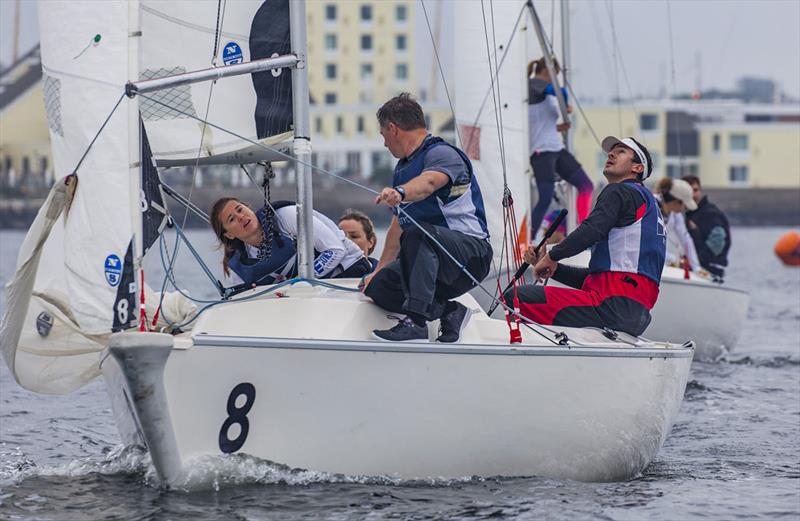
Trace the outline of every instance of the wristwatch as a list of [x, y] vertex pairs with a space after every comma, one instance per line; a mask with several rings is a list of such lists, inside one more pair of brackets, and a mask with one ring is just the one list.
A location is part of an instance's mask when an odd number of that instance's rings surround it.
[[406, 196], [406, 192], [404, 188], [403, 187], [398, 185], [392, 188], [399, 193], [402, 201], [404, 200]]

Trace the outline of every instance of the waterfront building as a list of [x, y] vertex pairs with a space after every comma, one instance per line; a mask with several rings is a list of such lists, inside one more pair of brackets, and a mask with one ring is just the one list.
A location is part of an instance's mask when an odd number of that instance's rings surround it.
[[[800, 104], [758, 104], [732, 100], [682, 100], [627, 103], [583, 107], [588, 120], [599, 138], [609, 134], [639, 136], [651, 153], [655, 167], [651, 179], [656, 180], [663, 176], [697, 175], [707, 188], [800, 188]], [[575, 155], [595, 180], [601, 180], [606, 157], [585, 121], [576, 116], [573, 135]]]

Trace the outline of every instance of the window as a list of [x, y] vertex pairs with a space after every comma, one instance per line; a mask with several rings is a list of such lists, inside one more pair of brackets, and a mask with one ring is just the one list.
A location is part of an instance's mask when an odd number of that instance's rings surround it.
[[373, 75], [373, 65], [370, 63], [362, 63], [360, 67], [360, 75], [361, 79], [371, 79]]
[[364, 117], [359, 115], [357, 118], [356, 125], [356, 129], [358, 133], [364, 133], [365, 128], [365, 124]]
[[325, 20], [330, 21], [335, 21], [337, 16], [337, 6], [334, 4], [327, 4], [325, 7]]
[[729, 138], [730, 140], [729, 145], [731, 151], [748, 151], [748, 135], [744, 134], [731, 134]]
[[729, 171], [729, 181], [731, 185], [747, 185], [749, 176], [749, 170], [747, 166], [743, 165], [731, 165]]
[[716, 133], [712, 136], [712, 146], [713, 152], [719, 152], [720, 150], [720, 135]]
[[319, 134], [322, 133], [323, 129], [322, 118], [320, 117], [316, 117], [315, 120], [315, 133]]
[[372, 5], [362, 5], [360, 9], [360, 16], [361, 20], [367, 22], [372, 20], [373, 16], [372, 9]]
[[332, 80], [336, 78], [337, 72], [337, 68], [336, 64], [332, 63], [328, 63], [325, 67], [326, 74], [326, 78]]
[[658, 114], [640, 114], [640, 129], [643, 131], [654, 131], [658, 129]]
[[395, 17], [397, 21], [401, 21], [403, 22], [407, 21], [408, 14], [406, 5], [396, 5], [395, 12]]
[[395, 67], [395, 78], [398, 80], [404, 80], [408, 79], [408, 68], [407, 64], [403, 63], [398, 63]]
[[373, 43], [372, 40], [372, 35], [366, 34], [362, 35], [361, 36], [361, 49], [365, 51], [372, 50]]
[[336, 93], [330, 93], [330, 92], [325, 94], [325, 104], [330, 105], [336, 104], [337, 100], [337, 96]]
[[325, 37], [325, 49], [328, 50], [336, 50], [337, 48], [337, 36], [334, 34], [326, 34]]
[[343, 131], [343, 117], [341, 116], [337, 116], [336, 121], [336, 132], [341, 134]]
[[402, 34], [398, 34], [397, 36], [396, 34], [396, 49], [399, 51], [403, 51], [407, 50], [407, 39], [406, 35]]

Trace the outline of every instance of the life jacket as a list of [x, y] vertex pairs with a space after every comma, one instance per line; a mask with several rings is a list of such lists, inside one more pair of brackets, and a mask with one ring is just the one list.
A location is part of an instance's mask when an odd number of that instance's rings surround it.
[[[287, 235], [280, 232], [276, 225], [272, 237], [270, 255], [263, 259], [252, 259], [248, 257], [244, 244], [235, 252], [229, 260], [228, 265], [246, 284], [267, 285], [296, 276], [297, 272], [296, 259], [297, 254], [296, 247], [293, 239]], [[296, 204], [290, 201], [279, 201], [271, 204], [274, 210]], [[263, 229], [265, 221], [265, 212], [263, 208], [255, 212]], [[265, 237], [268, 233], [264, 228]]]
[[469, 158], [461, 150], [438, 137], [428, 136], [410, 158], [401, 159], [395, 168], [393, 179], [393, 186], [401, 185], [420, 175], [423, 171], [425, 155], [433, 148], [439, 146], [448, 146], [457, 152], [465, 164], [468, 178], [461, 182], [447, 184], [423, 200], [401, 205], [404, 212], [395, 210], [400, 226], [404, 229], [414, 225], [408, 215], [418, 222], [436, 225], [483, 239], [489, 237], [482, 195]]
[[649, 190], [639, 183], [625, 181], [624, 185], [636, 190], [642, 195], [645, 201], [636, 211], [636, 220], [630, 225], [612, 229], [606, 239], [593, 245], [589, 267], [590, 273], [609, 272], [620, 272], [635, 273], [645, 276], [659, 284], [666, 257], [666, 231], [663, 218], [656, 200]]

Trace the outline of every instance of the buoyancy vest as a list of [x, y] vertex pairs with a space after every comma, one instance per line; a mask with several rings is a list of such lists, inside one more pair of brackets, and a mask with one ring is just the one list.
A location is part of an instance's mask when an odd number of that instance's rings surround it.
[[[296, 258], [296, 246], [293, 239], [287, 235], [280, 232], [276, 227], [272, 237], [270, 255], [263, 259], [249, 259], [244, 245], [234, 253], [227, 264], [246, 284], [268, 285], [297, 275]], [[272, 207], [276, 210], [286, 206], [294, 205], [294, 202], [282, 201], [272, 203]], [[265, 221], [265, 213], [263, 208], [255, 212], [263, 229]], [[268, 231], [264, 229], [265, 237]]]
[[637, 209], [635, 221], [630, 225], [612, 229], [605, 240], [593, 245], [589, 267], [590, 273], [606, 272], [610, 271], [636, 273], [647, 277], [659, 284], [666, 257], [666, 232], [663, 218], [656, 200], [647, 188], [636, 182], [624, 182], [624, 185], [638, 191], [646, 201]]
[[400, 225], [404, 229], [414, 225], [408, 215], [417, 222], [436, 225], [483, 239], [489, 236], [483, 199], [478, 182], [474, 174], [471, 162], [464, 152], [438, 137], [428, 136], [410, 158], [401, 159], [395, 168], [393, 179], [393, 186], [403, 185], [423, 172], [425, 155], [436, 146], [448, 146], [457, 152], [465, 164], [468, 179], [461, 182], [447, 184], [423, 200], [401, 205], [404, 212], [395, 211]]

